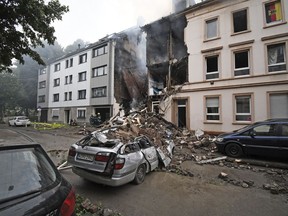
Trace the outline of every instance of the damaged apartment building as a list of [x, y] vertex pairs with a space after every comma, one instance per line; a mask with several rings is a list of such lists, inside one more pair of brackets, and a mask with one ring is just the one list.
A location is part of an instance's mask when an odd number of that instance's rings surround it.
[[90, 116], [100, 115], [103, 122], [120, 111], [120, 109], [126, 110], [146, 100], [147, 78], [145, 66], [145, 43], [140, 28], [132, 28], [118, 33], [116, 33], [101, 39], [95, 43], [86, 46], [64, 56], [47, 65], [46, 67], [39, 70], [38, 81], [38, 96], [37, 105], [41, 122], [54, 122], [69, 123], [72, 119], [78, 123], [89, 123]]
[[288, 36], [287, 29], [288, 2], [283, 0], [206, 0], [183, 9], [174, 15], [169, 16], [145, 26], [143, 28], [147, 33], [147, 61], [149, 85], [149, 97], [152, 105], [159, 103], [159, 112], [168, 120], [179, 126], [185, 127], [191, 130], [201, 129], [205, 131], [218, 133], [235, 130], [258, 121], [273, 118], [288, 118], [288, 82], [287, 59]]

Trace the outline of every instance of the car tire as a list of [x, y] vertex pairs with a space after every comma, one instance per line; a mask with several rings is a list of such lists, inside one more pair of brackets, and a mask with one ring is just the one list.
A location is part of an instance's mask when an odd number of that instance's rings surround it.
[[243, 151], [241, 146], [235, 143], [229, 143], [225, 148], [225, 152], [228, 156], [233, 157], [239, 157], [243, 155]]
[[146, 166], [145, 164], [141, 164], [137, 169], [134, 180], [133, 179], [133, 183], [138, 185], [139, 184], [143, 183], [145, 178], [146, 172]]

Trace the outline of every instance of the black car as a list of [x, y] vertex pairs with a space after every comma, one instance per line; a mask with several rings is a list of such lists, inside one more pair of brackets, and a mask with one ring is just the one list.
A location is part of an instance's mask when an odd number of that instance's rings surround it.
[[61, 175], [51, 160], [43, 149], [40, 144], [32, 144], [30, 145], [26, 145], [0, 146], [0, 170], [1, 174], [0, 179], [0, 216], [36, 215], [63, 216], [69, 216], [74, 214], [75, 202], [75, 193], [70, 183], [67, 182]]
[[232, 157], [239, 157], [244, 154], [249, 155], [257, 155], [277, 157], [283, 157], [288, 158], [288, 119], [270, 119], [265, 121], [255, 123], [233, 132], [219, 135], [216, 140], [215, 143], [219, 151], [228, 155]]

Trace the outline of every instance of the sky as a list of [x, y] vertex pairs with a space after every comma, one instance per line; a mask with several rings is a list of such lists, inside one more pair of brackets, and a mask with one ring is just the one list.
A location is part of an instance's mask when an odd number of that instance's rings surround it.
[[55, 29], [55, 36], [57, 37], [57, 41], [64, 49], [66, 46], [71, 44], [78, 39], [82, 39], [83, 41], [93, 43], [109, 34], [120, 32], [131, 27], [141, 26], [159, 19], [164, 16], [170, 15], [172, 10], [171, 5], [172, 0], [59, 0], [62, 5], [69, 6], [69, 13], [64, 14], [61, 21], [56, 21], [53, 25]]

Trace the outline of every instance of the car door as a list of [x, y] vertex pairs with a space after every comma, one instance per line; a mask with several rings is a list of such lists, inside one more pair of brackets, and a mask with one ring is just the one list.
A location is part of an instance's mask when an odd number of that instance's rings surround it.
[[284, 123], [279, 125], [279, 136], [277, 137], [281, 150], [280, 154], [286, 157], [288, 157], [288, 123]]
[[150, 165], [150, 171], [153, 170], [158, 167], [158, 163], [159, 163], [156, 149], [148, 139], [149, 138], [143, 137], [138, 137], [140, 138], [136, 139], [139, 144], [141, 151], [146, 159]]
[[277, 137], [278, 125], [275, 123], [267, 123], [265, 124], [257, 125], [249, 130], [249, 138], [247, 139], [246, 146], [246, 150], [248, 154], [263, 155], [274, 155], [278, 153], [280, 149], [279, 143], [277, 141]]
[[122, 155], [121, 154], [121, 158], [125, 158], [125, 165], [121, 171], [121, 172], [126, 173], [135, 172], [138, 167], [143, 159], [143, 156], [138, 145], [135, 143], [129, 143], [124, 146], [124, 151]]

